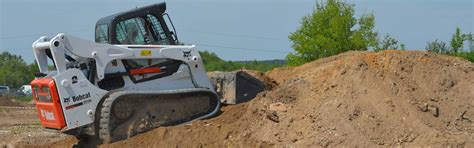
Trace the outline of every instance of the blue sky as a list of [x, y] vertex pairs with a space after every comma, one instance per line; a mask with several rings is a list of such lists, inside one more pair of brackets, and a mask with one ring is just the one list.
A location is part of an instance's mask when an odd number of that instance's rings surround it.
[[[197, 44], [199, 49], [214, 52], [226, 60], [283, 59], [287, 53], [292, 51], [291, 43], [288, 39], [289, 33], [296, 30], [302, 17], [312, 11], [316, 1], [310, 0], [167, 0], [167, 11], [173, 19], [179, 37], [182, 42]], [[94, 24], [100, 18], [118, 12], [154, 3], [161, 2], [161, 0], [71, 0], [67, 1], [61, 0], [0, 0], [0, 51], [8, 51], [22, 56], [28, 62], [33, 62], [33, 58], [31, 46], [32, 42], [43, 35], [52, 36], [61, 32], [87, 39], [93, 41], [94, 37]], [[426, 42], [437, 39], [447, 41], [454, 32], [456, 27], [460, 27], [463, 33], [474, 32], [474, 0], [347, 0], [355, 5], [356, 15], [372, 11], [376, 17], [376, 30], [382, 35], [389, 34], [405, 44], [407, 49], [424, 49]]]

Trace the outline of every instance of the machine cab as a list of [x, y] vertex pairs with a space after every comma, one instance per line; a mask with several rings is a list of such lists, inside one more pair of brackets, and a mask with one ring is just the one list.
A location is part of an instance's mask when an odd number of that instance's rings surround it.
[[[100, 43], [132, 45], [174, 45], [178, 44], [177, 36], [175, 33], [174, 27], [167, 13], [165, 13], [166, 7], [165, 2], [161, 3], [139, 8], [134, 9], [109, 16], [99, 19], [96, 24], [95, 42]], [[174, 32], [170, 31], [163, 16], [166, 16], [169, 22], [173, 28]]]
[[[165, 13], [166, 7], [166, 3], [163, 2], [118, 13], [99, 19], [96, 24], [95, 33], [95, 42], [119, 45], [129, 45], [128, 48], [138, 48], [140, 47], [135, 45], [177, 45], [179, 44], [175, 29], [169, 15]], [[141, 70], [145, 68], [149, 70], [160, 67], [166, 67], [167, 70], [154, 73], [137, 75], [132, 74], [128, 77], [135, 83], [139, 83], [171, 75], [177, 71], [182, 62], [182, 61], [166, 59], [122, 59], [119, 64], [123, 64], [127, 71], [132, 71], [135, 69]], [[106, 90], [111, 90], [123, 87], [125, 83], [122, 76], [111, 76], [106, 73], [105, 78], [98, 83], [100, 88]], [[173, 31], [169, 30], [167, 23], [172, 27]]]

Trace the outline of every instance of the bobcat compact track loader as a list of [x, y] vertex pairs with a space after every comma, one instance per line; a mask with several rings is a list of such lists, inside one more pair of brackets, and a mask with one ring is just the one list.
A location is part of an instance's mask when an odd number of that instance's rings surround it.
[[160, 126], [174, 125], [212, 116], [219, 110], [221, 99], [227, 103], [238, 103], [253, 98], [259, 92], [263, 90], [263, 85], [253, 77], [243, 72], [217, 74], [209, 79], [198, 51], [195, 46], [179, 45], [176, 34], [169, 29], [163, 16], [167, 16], [168, 22], [173, 26], [169, 17], [165, 12], [166, 6], [164, 2], [112, 15], [98, 20], [96, 25], [95, 42], [89, 41], [65, 34], [59, 34], [51, 38], [43, 36], [33, 43], [33, 49], [40, 72], [35, 75], [36, 79], [31, 82], [34, 98], [41, 123], [44, 128], [57, 130], [80, 137], [85, 136], [98, 138], [101, 142], [108, 143], [124, 139]]

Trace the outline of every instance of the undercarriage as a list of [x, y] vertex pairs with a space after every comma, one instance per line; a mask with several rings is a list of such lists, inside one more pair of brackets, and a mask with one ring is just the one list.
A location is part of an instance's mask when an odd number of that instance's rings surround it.
[[220, 102], [216, 94], [211, 91], [204, 89], [185, 89], [181, 90], [164, 91], [152, 92], [118, 92], [112, 94], [104, 100], [101, 111], [101, 115], [99, 121], [100, 126], [99, 133], [100, 139], [107, 143], [125, 139], [135, 135], [161, 126], [174, 125], [183, 123], [198, 119], [205, 118], [215, 113], [219, 109]]

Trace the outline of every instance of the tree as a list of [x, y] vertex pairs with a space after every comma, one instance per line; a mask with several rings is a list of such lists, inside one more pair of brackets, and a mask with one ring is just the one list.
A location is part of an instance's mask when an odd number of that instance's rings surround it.
[[464, 39], [461, 34], [460, 28], [458, 27], [457, 26], [455, 34], [452, 36], [451, 41], [450, 43], [452, 52], [457, 53], [458, 53], [458, 51], [463, 49], [463, 45]]
[[36, 69], [32, 67], [30, 68], [22, 58], [21, 56], [14, 55], [7, 52], [4, 52], [0, 54], [0, 84], [9, 86], [9, 87], [13, 88], [17, 88], [22, 85], [29, 84], [34, 77], [33, 72], [37, 71], [37, 67]]
[[202, 56], [204, 66], [207, 71], [229, 71], [237, 69], [235, 64], [231, 62], [226, 62], [220, 58], [214, 53], [205, 51], [201, 52], [200, 51], [201, 58]]
[[380, 51], [390, 49], [398, 49], [398, 40], [397, 40], [389, 35], [387, 33], [384, 38], [380, 43], [381, 46], [377, 46], [377, 48], [373, 51]]
[[403, 44], [400, 44], [400, 48], [401, 50], [405, 50], [406, 48], [405, 49], [405, 44], [401, 43]]
[[340, 53], [351, 50], [367, 50], [371, 48], [375, 48], [377, 44], [377, 32], [374, 31], [375, 19], [373, 14], [364, 14], [358, 19], [354, 18], [354, 5], [348, 4], [346, 2], [338, 0], [327, 0], [326, 4], [322, 2], [317, 2], [315, 10], [309, 15], [304, 16], [302, 19], [301, 26], [294, 32], [289, 35], [289, 39], [293, 42], [292, 48], [296, 51], [287, 55], [288, 64], [293, 66], [300, 65], [313, 60], [334, 55]]
[[[455, 56], [463, 58], [472, 62], [474, 62], [474, 47], [473, 42], [474, 42], [472, 33], [463, 34], [462, 35], [459, 27], [457, 27], [455, 32], [452, 37], [450, 42], [450, 46], [449, 48], [445, 42], [436, 40], [431, 42], [428, 42], [426, 47], [425, 48], [427, 51], [432, 52], [450, 55], [451, 56]], [[464, 41], [467, 41], [469, 45], [469, 51], [464, 51], [463, 48]]]
[[436, 53], [447, 54], [449, 53], [449, 48], [445, 42], [441, 41], [438, 41], [437, 39], [434, 41], [428, 42], [425, 48], [428, 52], [432, 52]]
[[464, 41], [467, 41], [469, 46], [468, 45], [468, 50], [473, 51], [474, 51], [474, 34], [470, 33], [465, 34], [461, 35], [463, 36]]

